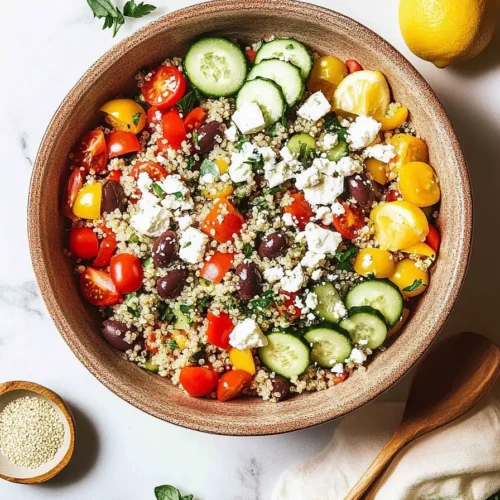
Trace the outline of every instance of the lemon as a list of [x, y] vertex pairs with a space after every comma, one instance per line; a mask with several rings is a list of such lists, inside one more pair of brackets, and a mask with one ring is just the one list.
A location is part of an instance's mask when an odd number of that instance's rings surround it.
[[335, 91], [333, 104], [335, 109], [338, 111], [355, 115], [365, 115], [373, 117], [376, 120], [382, 120], [387, 114], [390, 102], [390, 90], [384, 75], [378, 71], [362, 70], [350, 74], [342, 80]]
[[454, 63], [471, 59], [480, 53], [488, 44], [493, 36], [495, 25], [495, 0], [401, 0], [399, 8], [399, 17], [401, 32], [406, 43], [411, 51], [420, 58], [432, 62], [438, 67], [442, 68]]

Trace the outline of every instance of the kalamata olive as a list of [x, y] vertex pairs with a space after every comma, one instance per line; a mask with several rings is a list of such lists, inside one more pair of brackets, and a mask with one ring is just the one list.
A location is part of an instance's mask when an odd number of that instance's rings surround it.
[[165, 298], [174, 298], [180, 294], [184, 287], [186, 282], [187, 275], [187, 271], [182, 269], [174, 270], [167, 272], [167, 274], [157, 280], [157, 288], [159, 295]]
[[152, 250], [152, 257], [155, 267], [160, 268], [167, 267], [171, 262], [177, 253], [179, 245], [176, 234], [172, 231], [166, 231], [159, 236], [154, 242]]
[[121, 212], [124, 212], [125, 208], [125, 197], [124, 190], [120, 183], [112, 180], [108, 180], [104, 185], [102, 191], [101, 213], [110, 213], [117, 209]]
[[258, 253], [261, 258], [266, 258], [270, 259], [275, 258], [281, 255], [285, 252], [288, 247], [288, 241], [286, 235], [281, 231], [277, 231], [263, 237], [258, 247]]
[[347, 177], [346, 176], [347, 188], [350, 194], [363, 209], [369, 209], [373, 203], [374, 199], [374, 196], [372, 188], [371, 183], [364, 174], [355, 174]]
[[198, 144], [197, 153], [205, 153], [211, 150], [215, 143], [215, 137], [218, 136], [222, 137], [222, 134], [219, 122], [214, 121], [205, 124], [200, 127], [197, 131], [198, 139]]
[[103, 335], [110, 344], [114, 347], [118, 349], [123, 352], [134, 347], [134, 342], [131, 344], [125, 341], [125, 336], [127, 332], [134, 332], [136, 331], [135, 327], [127, 327], [127, 325], [119, 321], [108, 319], [103, 322], [103, 327], [102, 331]]
[[246, 264], [242, 263], [236, 267], [236, 274], [239, 278], [239, 284], [238, 295], [242, 300], [247, 301], [260, 294], [262, 289], [262, 279], [259, 269], [252, 263]]
[[273, 388], [272, 396], [279, 401], [286, 399], [291, 395], [290, 391], [291, 383], [283, 377], [279, 375], [275, 375], [275, 377], [271, 379]]

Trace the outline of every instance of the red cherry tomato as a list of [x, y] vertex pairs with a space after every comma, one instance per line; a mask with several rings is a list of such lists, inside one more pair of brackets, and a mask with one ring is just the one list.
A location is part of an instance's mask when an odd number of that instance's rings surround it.
[[147, 119], [146, 123], [148, 127], [151, 127], [159, 123], [161, 123], [162, 111], [158, 108], [156, 106], [152, 106], [148, 109], [147, 114]]
[[196, 107], [189, 113], [184, 120], [185, 129], [188, 131], [193, 131], [191, 130], [197, 129], [203, 124], [206, 118], [207, 113], [204, 109], [200, 107]]
[[76, 199], [78, 193], [83, 186], [83, 176], [81, 170], [75, 169], [71, 174], [67, 182], [62, 201], [63, 208], [62, 209], [65, 216], [75, 221], [76, 217], [73, 213], [72, 208]]
[[429, 224], [429, 232], [426, 238], [425, 243], [428, 245], [437, 253], [439, 249], [440, 245], [441, 239], [440, 235], [438, 231], [433, 225]]
[[107, 136], [107, 143], [109, 155], [109, 158], [117, 157], [126, 154], [139, 151], [140, 147], [140, 144], [135, 134], [131, 132], [115, 131]]
[[107, 178], [109, 180], [115, 181], [116, 182], [120, 182], [121, 177], [122, 175], [122, 171], [120, 170], [112, 170], [109, 174]]
[[349, 59], [351, 60], [347, 60], [346, 63], [345, 63], [348, 70], [349, 74], [359, 71], [363, 70], [363, 67], [355, 60]]
[[143, 161], [135, 164], [131, 170], [130, 174], [136, 181], [141, 173], [147, 173], [150, 178], [155, 181], [159, 181], [164, 179], [167, 175], [166, 169], [162, 166], [156, 163], [149, 161]]
[[111, 258], [110, 267], [111, 278], [115, 284], [118, 291], [123, 294], [131, 293], [139, 289], [142, 285], [144, 274], [143, 266], [139, 258], [133, 255], [126, 253], [115, 255], [115, 256]]
[[243, 390], [249, 386], [252, 380], [252, 375], [246, 371], [242, 370], [233, 370], [227, 372], [222, 375], [218, 382], [217, 391], [217, 400], [224, 402], [239, 396]]
[[205, 219], [201, 228], [205, 233], [220, 243], [225, 243], [232, 240], [234, 234], [239, 234], [245, 220], [243, 216], [238, 212], [226, 198], [220, 198], [215, 204]]
[[291, 204], [284, 207], [284, 212], [292, 214], [297, 220], [299, 229], [303, 230], [314, 214], [309, 203], [305, 199], [304, 195], [301, 193], [290, 194], [293, 199]]
[[117, 245], [116, 239], [114, 234], [105, 237], [101, 242], [97, 255], [92, 263], [93, 266], [98, 267], [104, 267], [108, 266], [115, 250]]
[[249, 62], [253, 63], [255, 59], [256, 55], [257, 52], [253, 49], [247, 49], [245, 52], [246, 55], [249, 61]]
[[93, 231], [91, 228], [85, 227], [75, 228], [71, 230], [69, 240], [69, 251], [76, 257], [82, 259], [91, 259], [97, 255], [99, 247], [97, 235]]
[[207, 368], [202, 367], [188, 366], [181, 369], [179, 380], [181, 384], [188, 394], [193, 397], [200, 397], [208, 395], [215, 390], [219, 377], [217, 373]]
[[142, 94], [146, 102], [152, 106], [162, 109], [169, 108], [175, 105], [183, 96], [186, 90], [186, 79], [176, 67], [172, 66], [161, 66], [152, 71], [152, 76], [146, 81], [142, 87]]
[[395, 201], [402, 200], [402, 197], [399, 191], [392, 189], [394, 190], [389, 191], [389, 192], [386, 196], [386, 201], [391, 202]]
[[335, 215], [333, 219], [333, 223], [337, 231], [345, 238], [350, 239], [354, 239], [358, 230], [365, 226], [365, 217], [363, 212], [358, 208], [343, 204], [345, 212], [340, 215]]
[[208, 324], [207, 333], [207, 338], [208, 342], [227, 351], [230, 348], [229, 337], [234, 328], [234, 324], [227, 313], [222, 312], [217, 316], [209, 312], [207, 315]]
[[99, 129], [95, 129], [84, 134], [81, 138], [74, 152], [73, 164], [77, 167], [82, 168], [87, 172], [91, 169], [98, 173], [106, 170], [108, 157], [108, 154], [105, 137], [103, 131]]
[[216, 252], [210, 259], [211, 260], [206, 261], [200, 273], [201, 277], [214, 283], [220, 283], [225, 275], [229, 270], [232, 266], [233, 258], [233, 254], [227, 253]]
[[276, 309], [291, 323], [300, 317], [302, 313], [301, 309], [295, 305], [295, 300], [298, 294], [297, 293], [281, 291], [279, 296], [279, 300], [281, 300], [283, 304], [275, 304]]
[[119, 303], [123, 301], [122, 297], [117, 290], [115, 285], [109, 274], [103, 271], [95, 269], [88, 266], [80, 276], [80, 290], [85, 299], [92, 304], [98, 306], [109, 306]]
[[162, 120], [163, 138], [158, 139], [158, 147], [160, 151], [164, 151], [169, 148], [177, 150], [181, 148], [182, 142], [186, 140], [186, 132], [184, 123], [177, 109], [172, 109], [163, 115]]

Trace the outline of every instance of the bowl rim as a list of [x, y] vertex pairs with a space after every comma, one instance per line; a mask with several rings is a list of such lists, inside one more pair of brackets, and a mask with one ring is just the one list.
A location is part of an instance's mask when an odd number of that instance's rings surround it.
[[443, 311], [435, 321], [431, 329], [421, 340], [418, 346], [400, 367], [400, 371], [384, 378], [383, 382], [371, 392], [367, 391], [356, 402], [352, 401], [340, 410], [336, 406], [306, 421], [287, 421], [286, 429], [256, 424], [245, 429], [235, 428], [225, 431], [220, 429], [218, 424], [206, 421], [185, 420], [168, 416], [152, 407], [140, 403], [130, 393], [116, 384], [112, 384], [85, 353], [79, 350], [68, 323], [51, 287], [42, 286], [47, 275], [41, 249], [43, 235], [39, 224], [29, 224], [30, 219], [35, 221], [42, 194], [35, 186], [44, 169], [44, 158], [52, 148], [52, 139], [60, 133], [60, 125], [70, 113], [78, 95], [86, 92], [103, 73], [113, 65], [117, 55], [124, 56], [135, 48], [141, 41], [160, 29], [166, 29], [185, 17], [202, 19], [206, 12], [221, 12], [229, 10], [255, 10], [272, 13], [276, 6], [284, 4], [284, 0], [252, 0], [251, 5], [245, 0], [212, 0], [180, 9], [160, 17], [129, 35], [106, 52], [84, 73], [62, 101], [51, 119], [43, 136], [32, 171], [28, 203], [28, 235], [31, 257], [36, 278], [46, 307], [59, 332], [77, 358], [99, 381], [120, 398], [152, 416], [185, 428], [214, 434], [248, 436], [274, 435], [312, 427], [341, 417], [374, 400], [400, 380], [422, 357], [442, 329], [455, 305], [465, 279], [472, 246], [472, 190], [467, 164], [454, 127], [433, 90], [416, 68], [392, 45], [375, 32], [350, 17], [330, 9], [296, 0], [286, 0], [287, 10], [292, 11], [306, 11], [312, 15], [340, 23], [363, 33], [367, 40], [377, 44], [381, 50], [386, 50], [414, 79], [418, 80], [428, 96], [430, 105], [451, 139], [450, 145], [457, 163], [464, 188], [462, 195], [464, 225], [461, 242], [462, 249], [456, 263], [456, 276], [446, 294], [442, 307]]

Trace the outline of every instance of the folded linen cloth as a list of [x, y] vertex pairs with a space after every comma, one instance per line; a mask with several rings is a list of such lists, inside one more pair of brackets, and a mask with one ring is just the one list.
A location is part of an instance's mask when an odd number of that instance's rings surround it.
[[[376, 496], [376, 500], [485, 500], [500, 490], [500, 399], [492, 393], [461, 418], [407, 445], [395, 458]], [[338, 426], [331, 441], [321, 453], [307, 462], [284, 473], [273, 491], [272, 500], [342, 500], [369, 466], [389, 438], [401, 419], [404, 408], [404, 403], [373, 403], [345, 418]]]

